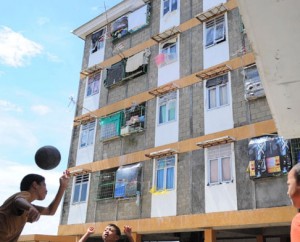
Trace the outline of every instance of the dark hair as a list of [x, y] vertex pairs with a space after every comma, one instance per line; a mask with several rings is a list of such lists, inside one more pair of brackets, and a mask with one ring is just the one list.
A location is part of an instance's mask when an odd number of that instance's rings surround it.
[[27, 191], [29, 190], [31, 186], [34, 181], [38, 183], [36, 184], [39, 184], [44, 181], [45, 181], [45, 178], [43, 176], [36, 174], [29, 174], [25, 176], [22, 180], [20, 184], [20, 190], [23, 191]]
[[121, 236], [121, 232], [119, 227], [117, 225], [113, 224], [108, 224], [108, 226], [110, 226], [114, 228], [116, 232], [117, 235], [120, 236]]
[[298, 163], [291, 168], [294, 170], [295, 170], [294, 177], [295, 175], [296, 182], [299, 186], [300, 182], [300, 163]]

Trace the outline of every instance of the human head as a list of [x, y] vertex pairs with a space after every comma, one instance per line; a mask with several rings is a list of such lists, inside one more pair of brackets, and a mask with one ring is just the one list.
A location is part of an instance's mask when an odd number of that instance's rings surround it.
[[20, 191], [29, 191], [30, 188], [33, 182], [36, 182], [38, 184], [42, 184], [40, 183], [45, 181], [45, 178], [43, 176], [36, 174], [29, 174], [25, 176], [22, 180], [20, 186]]
[[114, 241], [118, 241], [121, 235], [121, 233], [120, 229], [117, 225], [113, 224], [108, 224], [104, 230], [102, 234], [102, 237], [103, 241], [107, 242]]
[[290, 171], [288, 174], [287, 185], [288, 185], [288, 189], [287, 193], [290, 198], [292, 203], [296, 208], [300, 208], [300, 163], [297, 163]]

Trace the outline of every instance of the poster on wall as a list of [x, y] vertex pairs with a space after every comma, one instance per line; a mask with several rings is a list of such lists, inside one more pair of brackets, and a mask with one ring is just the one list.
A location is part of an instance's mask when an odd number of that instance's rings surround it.
[[250, 178], [256, 178], [277, 176], [283, 174], [285, 174], [291, 169], [292, 165], [290, 146], [288, 140], [278, 136], [262, 136], [264, 137], [255, 138], [251, 139], [248, 146], [249, 162], [249, 172]]
[[137, 194], [140, 190], [141, 168], [141, 163], [136, 163], [138, 164], [123, 166], [119, 167], [119, 168], [116, 173], [115, 193], [114, 196], [115, 198], [128, 197], [136, 196]]

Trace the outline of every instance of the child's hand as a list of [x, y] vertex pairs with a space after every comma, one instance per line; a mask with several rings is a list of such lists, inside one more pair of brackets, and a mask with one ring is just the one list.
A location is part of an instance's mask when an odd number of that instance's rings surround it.
[[126, 236], [131, 236], [132, 228], [130, 226], [126, 225], [124, 227], [124, 232]]
[[89, 227], [87, 230], [88, 235], [89, 234], [93, 234], [95, 230], [94, 227]]

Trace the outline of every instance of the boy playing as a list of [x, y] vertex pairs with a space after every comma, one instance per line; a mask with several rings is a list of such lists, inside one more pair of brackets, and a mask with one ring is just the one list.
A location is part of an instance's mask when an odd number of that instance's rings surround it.
[[[104, 242], [114, 242], [119, 240], [121, 235], [121, 233], [120, 229], [117, 225], [113, 224], [108, 224], [104, 230], [102, 234], [102, 238]], [[126, 225], [125, 227], [124, 225], [124, 232], [130, 242], [134, 242], [134, 240], [131, 233], [132, 232], [132, 228], [131, 227]], [[90, 235], [94, 233], [94, 227], [89, 227], [87, 231], [81, 238], [78, 242], [84, 242], [87, 240]]]
[[6, 200], [0, 208], [0, 241], [5, 242], [3, 241], [15, 242], [17, 241], [27, 221], [31, 223], [38, 221], [41, 215], [54, 215], [63, 196], [65, 189], [67, 188], [70, 177], [68, 170], [59, 178], [60, 185], [56, 195], [52, 202], [46, 207], [38, 206], [31, 203], [35, 200], [44, 200], [47, 194], [47, 190], [45, 180], [43, 176], [36, 174], [29, 174], [24, 177], [21, 182], [20, 187], [20, 192], [13, 195]]
[[[300, 163], [298, 163], [289, 171], [288, 176], [287, 183], [288, 187], [288, 191], [287, 193], [294, 207], [298, 209], [300, 208]], [[291, 224], [290, 236], [291, 242], [299, 242], [300, 240], [300, 213], [298, 212], [294, 217]]]

